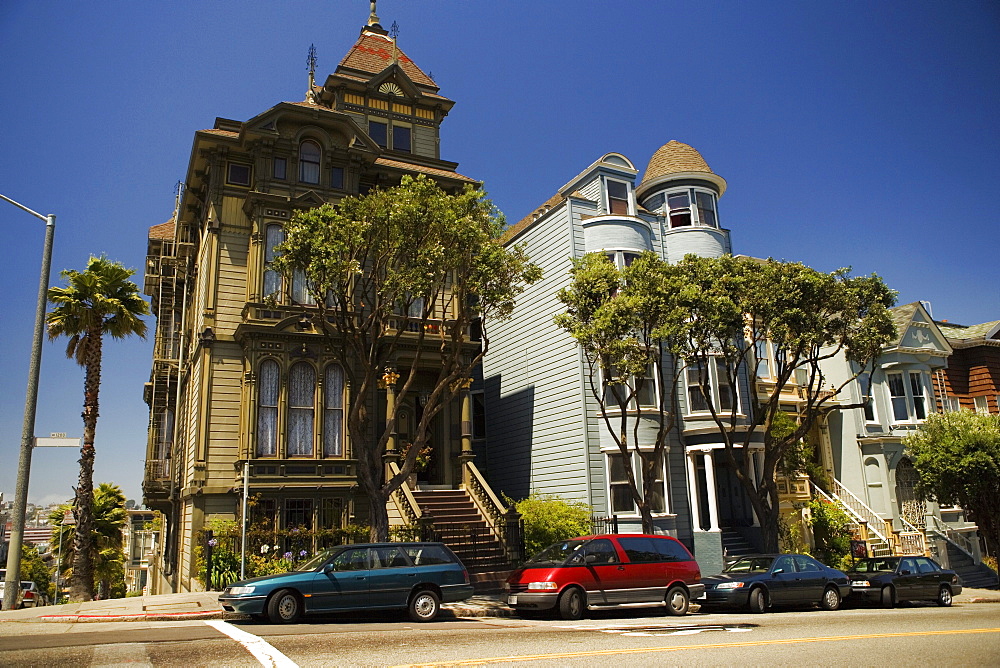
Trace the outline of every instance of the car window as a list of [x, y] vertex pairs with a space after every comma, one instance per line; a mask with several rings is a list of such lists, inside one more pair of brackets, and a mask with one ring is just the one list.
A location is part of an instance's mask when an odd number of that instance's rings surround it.
[[420, 566], [440, 564], [448, 564], [453, 562], [453, 560], [448, 552], [441, 545], [414, 545], [405, 547], [404, 550], [411, 559], [415, 565]]
[[576, 562], [582, 555], [587, 565], [593, 565], [614, 564], [619, 562], [617, 553], [611, 541], [607, 539], [598, 539], [589, 542], [577, 554], [571, 562], [572, 563]]
[[773, 559], [768, 557], [762, 557], [758, 558], [742, 558], [730, 565], [725, 571], [735, 573], [762, 572], [766, 572], [770, 569]]
[[780, 569], [783, 572], [790, 573], [795, 572], [795, 568], [793, 560], [791, 556], [785, 555], [775, 559], [772, 569], [776, 571]]
[[660, 542], [655, 539], [647, 537], [619, 537], [617, 540], [622, 548], [625, 552], [630, 562], [637, 563], [649, 563], [662, 561], [661, 553], [653, 542]]
[[409, 567], [409, 561], [400, 548], [394, 547], [380, 547], [375, 549], [373, 553], [373, 568], [386, 568]]
[[933, 563], [929, 559], [923, 558], [916, 559], [919, 572], [922, 573], [934, 573], [937, 569]]
[[693, 558], [683, 544], [676, 540], [665, 538], [657, 538], [653, 540], [664, 561], [691, 561]]
[[819, 563], [808, 557], [804, 556], [796, 556], [793, 560], [799, 572], [821, 572], [822, 568]]
[[904, 571], [908, 571], [911, 573], [915, 573], [919, 571], [916, 564], [916, 560], [912, 558], [906, 558], [901, 560], [900, 567], [900, 572]]
[[368, 548], [356, 548], [346, 550], [335, 557], [331, 563], [334, 571], [368, 570]]

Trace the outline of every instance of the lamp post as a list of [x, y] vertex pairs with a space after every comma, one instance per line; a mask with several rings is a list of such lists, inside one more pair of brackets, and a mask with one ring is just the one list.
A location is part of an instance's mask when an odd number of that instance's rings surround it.
[[31, 458], [34, 441], [34, 433], [45, 314], [51, 263], [51, 258], [56, 216], [52, 214], [42, 215], [0, 193], [0, 198], [47, 223], [36, 309], [33, 339], [25, 404], [20, 455], [16, 485], [12, 524], [7, 561], [3, 608], [8, 610], [14, 608], [20, 583], [21, 550], [23, 539]]

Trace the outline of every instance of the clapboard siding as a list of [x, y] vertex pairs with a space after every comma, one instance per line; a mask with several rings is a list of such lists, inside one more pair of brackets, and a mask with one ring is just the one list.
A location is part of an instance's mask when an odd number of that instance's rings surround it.
[[210, 480], [234, 478], [234, 463], [239, 457], [241, 402], [240, 390], [243, 368], [241, 351], [238, 346], [217, 343], [213, 349], [213, 391], [210, 412], [207, 466], [209, 470]]
[[437, 129], [418, 125], [414, 125], [412, 134], [413, 144], [412, 149], [415, 154], [434, 158], [438, 158], [438, 152], [437, 133]]

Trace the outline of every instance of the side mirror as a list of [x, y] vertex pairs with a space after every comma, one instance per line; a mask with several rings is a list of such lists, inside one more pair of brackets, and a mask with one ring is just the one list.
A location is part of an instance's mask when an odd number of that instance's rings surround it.
[[585, 558], [586, 563], [591, 564], [591, 563], [595, 563], [597, 560], [597, 555], [593, 554], [587, 554]]
[[326, 574], [333, 572], [334, 570], [333, 564], [329, 563], [328, 563], [323, 566], [322, 571], [325, 575]]
[[900, 571], [901, 576], [902, 575], [907, 575], [911, 574], [911, 571], [907, 569], [904, 569]]
[[784, 569], [782, 568], [777, 568], [773, 570], [773, 574], [776, 575], [780, 574], [784, 572]]

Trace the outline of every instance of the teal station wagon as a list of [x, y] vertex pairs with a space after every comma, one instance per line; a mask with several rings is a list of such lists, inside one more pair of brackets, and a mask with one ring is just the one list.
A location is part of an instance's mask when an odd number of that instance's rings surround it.
[[383, 543], [340, 546], [319, 553], [296, 571], [247, 579], [226, 587], [218, 599], [225, 611], [246, 614], [257, 620], [278, 623], [295, 623], [304, 614], [383, 609], [407, 609], [412, 621], [427, 622], [437, 618], [441, 603], [465, 600], [474, 594], [467, 570], [455, 554], [442, 543]]

